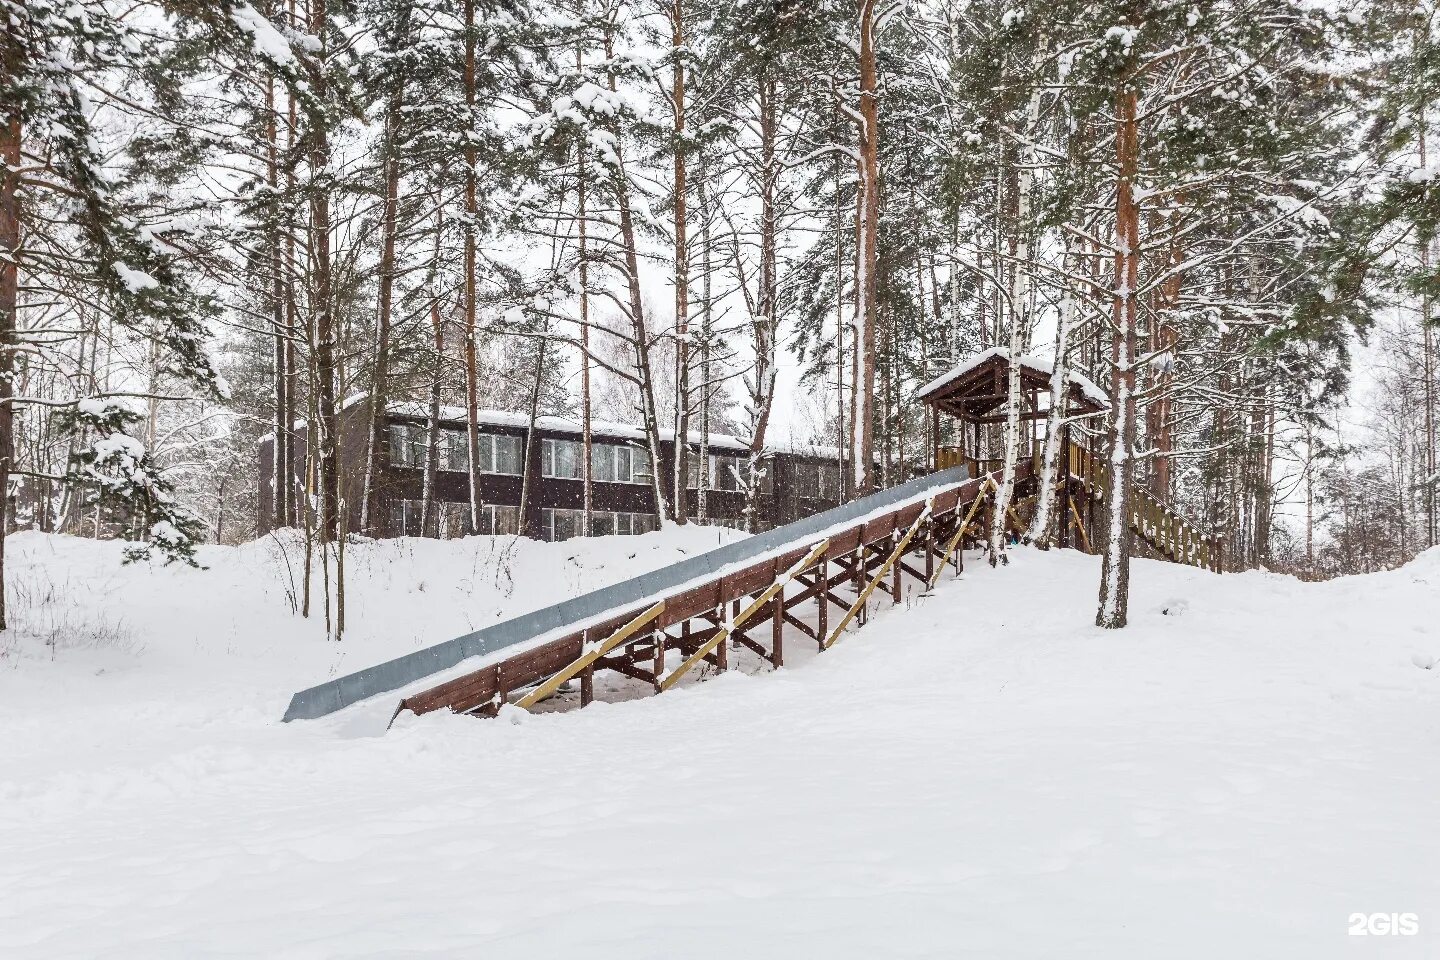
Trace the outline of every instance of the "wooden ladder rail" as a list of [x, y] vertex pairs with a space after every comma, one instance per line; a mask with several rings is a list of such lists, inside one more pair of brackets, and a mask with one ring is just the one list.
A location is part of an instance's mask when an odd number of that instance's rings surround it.
[[[1127, 526], [1161, 555], [1173, 562], [1216, 570], [1213, 543], [1184, 517], [1142, 486], [1133, 485], [1130, 515], [1126, 519]], [[1070, 474], [1080, 476], [1087, 486], [1108, 498], [1110, 491], [1109, 468], [1087, 448], [1071, 444]], [[1080, 523], [1079, 528], [1089, 550], [1088, 535]], [[1071, 506], [1077, 521], [1081, 519], [1072, 502]]]

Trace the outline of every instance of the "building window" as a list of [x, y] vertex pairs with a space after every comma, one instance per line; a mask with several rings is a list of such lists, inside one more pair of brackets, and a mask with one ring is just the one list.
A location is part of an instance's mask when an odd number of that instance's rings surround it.
[[445, 471], [468, 472], [468, 439], [465, 431], [447, 429], [441, 431], [441, 441], [439, 445], [439, 469]]
[[[521, 475], [523, 460], [523, 438], [515, 436], [490, 434], [481, 432], [479, 436], [479, 464], [481, 473]], [[428, 429], [420, 424], [391, 424], [390, 429], [392, 464], [399, 467], [421, 468], [425, 466], [428, 443]], [[466, 430], [445, 428], [440, 431], [437, 449], [440, 471], [468, 472], [468, 436]]]
[[[421, 524], [420, 500], [393, 500], [391, 511], [391, 526], [396, 536], [420, 536]], [[392, 444], [394, 436], [392, 427]], [[392, 447], [392, 457], [394, 452]]]
[[478, 532], [485, 535], [519, 535], [519, 510], [518, 506], [487, 504], [482, 509], [481, 528]]
[[582, 479], [582, 446], [579, 442], [566, 440], [543, 439], [541, 453], [542, 467], [542, 476], [550, 478], [573, 479]]
[[414, 424], [396, 423], [390, 425], [389, 431], [390, 441], [390, 457], [393, 465], [403, 467], [421, 467], [424, 463], [426, 447], [426, 431], [423, 426]]
[[593, 444], [591, 456], [593, 481], [600, 482], [632, 483], [647, 484], [652, 480], [648, 451], [638, 446], [610, 444]]
[[[423, 501], [403, 499], [394, 502], [392, 516], [394, 530], [398, 536], [436, 536], [441, 539], [457, 539], [466, 535], [469, 516], [469, 504], [461, 502], [435, 501], [434, 506], [434, 520], [431, 532], [427, 532], [422, 525]], [[485, 504], [481, 510], [479, 535], [512, 535], [519, 533], [519, 511], [517, 506]]]
[[481, 472], [508, 475], [518, 475], [522, 474], [523, 454], [523, 441], [521, 437], [509, 435], [481, 434], [479, 438], [479, 459]]
[[[511, 475], [521, 475], [523, 463], [523, 437], [481, 432], [478, 437], [478, 460], [480, 473]], [[467, 430], [442, 430], [441, 459], [441, 470], [466, 472], [468, 461], [468, 439]]]
[[[422, 526], [423, 502], [418, 499], [396, 499], [390, 516], [396, 537], [438, 537], [442, 540], [460, 540], [469, 524], [469, 504], [457, 504], [451, 501], [435, 501], [435, 519], [429, 532]], [[480, 510], [480, 529], [476, 533], [487, 536], [520, 533], [520, 508], [499, 504], [485, 504]]]
[[840, 466], [834, 463], [795, 463], [794, 468], [796, 495], [804, 499], [816, 499], [839, 502], [840, 498], [841, 479]]
[[[632, 535], [650, 532], [658, 528], [658, 522], [655, 514], [643, 513], [600, 511], [591, 511], [591, 536]], [[545, 508], [542, 512], [542, 538], [549, 541], [561, 541], [582, 535], [584, 514], [582, 510]]]
[[[599, 482], [649, 484], [652, 478], [648, 451], [640, 446], [606, 443], [593, 443], [591, 449], [592, 481]], [[549, 478], [570, 479], [582, 479], [583, 445], [578, 441], [546, 439], [542, 441], [542, 475]]]
[[[747, 455], [719, 455], [711, 454], [709, 458], [708, 480], [707, 489], [734, 492], [744, 492], [750, 461]], [[773, 493], [773, 458], [766, 458], [762, 460], [759, 491], [763, 496]], [[689, 458], [688, 485], [691, 490], [699, 487], [699, 454], [694, 454]]]
[[821, 463], [820, 468], [820, 495], [822, 499], [838, 502], [841, 498], [842, 480], [841, 468], [839, 464], [833, 463]]

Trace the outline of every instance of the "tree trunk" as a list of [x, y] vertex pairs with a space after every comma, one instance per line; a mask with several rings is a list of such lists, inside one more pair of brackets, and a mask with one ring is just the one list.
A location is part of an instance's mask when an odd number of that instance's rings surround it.
[[1171, 473], [1171, 455], [1174, 445], [1171, 392], [1174, 366], [1174, 353], [1178, 340], [1178, 331], [1169, 320], [1170, 312], [1178, 307], [1183, 278], [1178, 269], [1182, 256], [1176, 231], [1172, 229], [1167, 268], [1172, 271], [1160, 286], [1155, 320], [1152, 327], [1151, 350], [1155, 357], [1152, 363], [1155, 393], [1148, 410], [1146, 419], [1152, 453], [1151, 493], [1164, 503], [1170, 501]]
[[676, 523], [686, 523], [687, 480], [689, 457], [688, 439], [690, 406], [689, 365], [689, 279], [687, 237], [688, 224], [686, 202], [687, 179], [685, 89], [685, 70], [680, 51], [685, 47], [684, 9], [682, 0], [674, 0], [671, 8], [672, 46], [676, 58], [672, 83], [674, 115], [674, 145], [673, 149], [675, 237], [674, 242], [675, 322], [675, 377], [674, 444], [672, 498]]
[[[302, 526], [302, 518], [310, 507], [304, 498], [308, 491], [305, 467], [300, 461], [294, 424], [300, 419], [302, 369], [297, 345], [300, 341], [301, 314], [296, 292], [297, 248], [298, 225], [287, 224], [284, 243], [285, 253], [284, 287], [286, 343], [286, 373], [287, 383], [284, 400], [286, 407], [283, 417], [286, 427], [281, 439], [287, 448], [286, 457], [290, 471], [286, 478], [289, 489], [286, 501], [290, 526]], [[299, 122], [296, 98], [287, 95], [287, 146], [293, 149], [299, 140]], [[284, 166], [286, 197], [296, 196], [297, 182], [293, 164]], [[290, 0], [291, 21], [295, 23], [294, 0]], [[306, 358], [305, 363], [308, 386], [310, 360]], [[305, 344], [309, 346], [309, 322], [307, 321]], [[307, 396], [305, 404], [307, 422], [310, 402]]]
[[[1054, 509], [1056, 476], [1060, 474], [1067, 486], [1069, 482], [1069, 464], [1057, 464], [1064, 433], [1070, 369], [1067, 355], [1075, 308], [1073, 290], [1067, 285], [1062, 295], [1062, 303], [1055, 341], [1055, 355], [1050, 384], [1050, 395], [1035, 515], [1026, 539], [1035, 543], [1041, 549], [1048, 549], [1051, 541], [1050, 530]], [[1063, 529], [1070, 519], [1063, 514], [1056, 519], [1056, 525]], [[1062, 253], [1062, 264], [1069, 266], [1069, 257]]]
[[860, 136], [860, 226], [857, 255], [858, 264], [855, 350], [859, 369], [854, 381], [856, 401], [854, 437], [851, 454], [856, 495], [862, 496], [872, 491], [874, 486], [873, 398], [875, 393], [875, 358], [878, 288], [877, 284], [880, 171], [878, 151], [878, 67], [874, 36], [876, 0], [859, 0], [859, 87], [862, 124]]
[[1014, 491], [1020, 442], [1021, 366], [1020, 361], [1026, 340], [1026, 331], [1029, 324], [1030, 228], [1029, 223], [1035, 159], [1032, 136], [1038, 123], [1042, 91], [1036, 87], [1030, 98], [1026, 116], [1025, 131], [1027, 138], [1016, 174], [1016, 214], [1012, 293], [1009, 304], [1010, 328], [1005, 434], [1005, 451], [1001, 482], [996, 495], [990, 534], [990, 565], [995, 566], [1001, 558], [1006, 546], [1006, 524]]
[[[384, 158], [384, 199], [382, 209], [382, 235], [378, 282], [376, 323], [374, 337], [374, 364], [372, 377], [370, 430], [368, 436], [360, 518], [362, 534], [373, 535], [374, 531], [371, 515], [374, 482], [379, 469], [377, 461], [385, 443], [389, 394], [388, 390], [393, 293], [396, 269], [395, 256], [398, 227], [398, 208], [401, 168], [398, 144], [405, 89], [404, 81], [396, 79], [386, 105], [385, 132], [382, 150]], [[393, 54], [407, 46], [409, 10], [407, 5], [400, 12]]]
[[[532, 449], [537, 439], [537, 429], [542, 379], [544, 375], [548, 340], [542, 336], [537, 343], [537, 356], [528, 404], [527, 433], [522, 449], [521, 488], [518, 512], [520, 517], [527, 517], [534, 481], [532, 465]], [[498, 530], [492, 529], [492, 533], [498, 533]]]
[[701, 381], [700, 420], [701, 418], [696, 491], [696, 518], [702, 524], [708, 520], [708, 500], [712, 386], [711, 382], [712, 316], [712, 241], [710, 228], [712, 212], [707, 185], [707, 169], [702, 155], [700, 176], [697, 188], [701, 211], [701, 238], [704, 262], [702, 281], [700, 377]]
[[[11, 519], [11, 507], [7, 484], [13, 467], [14, 446], [13, 396], [19, 283], [18, 263], [22, 235], [18, 192], [21, 164], [22, 124], [18, 107], [5, 118], [0, 133], [0, 630], [8, 629], [7, 610], [5, 603], [4, 543]], [[14, 61], [19, 55], [18, 44], [13, 40], [2, 41], [4, 54], [0, 61], [0, 81], [6, 81], [20, 66]]]
[[[590, 537], [592, 528], [593, 504], [592, 451], [593, 446], [592, 423], [592, 399], [589, 310], [588, 195], [588, 165], [585, 151], [587, 147], [582, 143], [578, 149], [577, 204], [578, 236], [578, 265], [580, 286], [581, 394], [582, 440], [582, 536]], [[577, 46], [576, 54], [577, 72], [583, 70], [583, 50]], [[527, 519], [522, 515], [520, 522], [525, 525]]]
[[438, 297], [432, 297], [430, 308], [434, 351], [434, 359], [429, 390], [427, 415], [426, 454], [422, 484], [420, 535], [440, 535], [438, 515], [435, 505], [435, 487], [438, 470], [439, 446], [439, 430], [441, 399], [441, 386], [444, 369], [444, 326]]
[[[317, 396], [319, 492], [321, 514], [319, 526], [322, 540], [338, 537], [338, 517], [342, 506], [339, 495], [338, 430], [336, 367], [337, 338], [330, 243], [331, 223], [329, 185], [325, 180], [329, 176], [330, 146], [325, 121], [321, 119], [310, 129], [311, 219], [314, 302], [310, 305], [315, 318], [314, 360]], [[321, 103], [328, 97], [327, 60], [327, 22], [326, 0], [311, 0], [309, 31], [322, 42], [310, 73], [311, 91]]]
[[269, 214], [270, 220], [268, 261], [270, 272], [271, 320], [273, 333], [274, 403], [272, 457], [271, 528], [289, 527], [292, 519], [289, 504], [293, 489], [290, 435], [292, 424], [287, 418], [290, 405], [286, 400], [290, 382], [289, 371], [291, 331], [287, 329], [285, 310], [285, 281], [284, 246], [282, 242], [278, 146], [278, 125], [275, 113], [274, 79], [266, 79], [266, 138], [267, 182], [270, 192]]
[[[665, 485], [648, 331], [639, 279], [638, 252], [629, 196], [629, 181], [618, 139], [615, 148], [615, 184], [619, 226], [624, 259], [628, 311], [630, 315], [636, 368], [635, 376], [640, 396], [640, 411], [651, 464], [651, 482], [656, 505], [657, 523], [663, 528], [673, 517]], [[612, 38], [608, 33], [605, 40], [607, 61], [613, 56]], [[612, 72], [608, 77], [611, 93], [618, 92], [616, 77]]]
[[1134, 181], [1138, 168], [1137, 93], [1127, 87], [1119, 92], [1116, 135], [1118, 176], [1116, 195], [1116, 241], [1113, 310], [1114, 329], [1111, 354], [1112, 372], [1110, 392], [1111, 415], [1108, 429], [1110, 488], [1104, 502], [1107, 511], [1099, 601], [1096, 624], [1105, 628], [1124, 628], [1128, 617], [1128, 597], [1132, 536], [1128, 521], [1132, 496], [1133, 448], [1136, 434], [1135, 367], [1139, 241], [1139, 212], [1134, 193]]
[[845, 370], [846, 358], [845, 335], [847, 325], [844, 319], [844, 207], [841, 198], [843, 168], [841, 159], [837, 154], [834, 172], [835, 189], [837, 201], [834, 213], [835, 249], [834, 278], [835, 289], [836, 359], [836, 405], [837, 415], [836, 446], [841, 452], [841, 483], [840, 496], [842, 502], [848, 502], [852, 488], [850, 473], [847, 469], [848, 455], [852, 446], [847, 433], [847, 410], [845, 386]]
[[772, 415], [778, 369], [776, 353], [778, 261], [775, 203], [776, 159], [776, 83], [768, 75], [759, 81], [758, 108], [761, 143], [760, 199], [761, 213], [760, 272], [755, 314], [752, 319], [755, 366], [752, 382], [750, 438], [747, 462], [745, 520], [747, 530], [752, 533], [759, 532], [759, 494], [768, 426]]
[[[463, 246], [464, 323], [465, 333], [464, 353], [466, 388], [469, 515], [468, 533], [478, 532], [483, 505], [479, 454], [477, 328], [477, 243], [475, 233], [478, 214], [476, 165], [479, 157], [472, 138], [467, 136], [465, 149], [464, 198], [466, 217]], [[463, 79], [467, 124], [472, 126], [477, 102], [475, 0], [464, 0], [464, 56]]]

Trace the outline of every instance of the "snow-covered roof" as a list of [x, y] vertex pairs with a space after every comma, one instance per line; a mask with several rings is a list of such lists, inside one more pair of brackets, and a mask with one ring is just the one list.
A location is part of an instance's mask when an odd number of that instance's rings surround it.
[[[765, 452], [837, 460], [841, 459], [841, 450], [836, 447], [806, 442], [766, 438]], [[645, 438], [643, 428], [637, 425], [591, 418], [591, 433], [597, 437], [642, 442]], [[482, 408], [478, 413], [478, 423], [483, 426], [525, 429], [529, 426], [528, 414]], [[539, 416], [535, 424], [540, 430], [580, 437], [583, 433], [582, 421], [574, 418], [558, 416]], [[751, 446], [745, 438], [713, 432], [709, 434], [709, 446], [720, 451], [747, 452]], [[429, 416], [428, 404], [402, 401], [389, 404], [389, 413], [395, 416], [425, 419]], [[442, 405], [439, 410], [439, 421], [461, 425], [468, 422], [466, 409], [460, 406]], [[355, 394], [345, 399], [338, 407], [343, 410], [365, 399], [366, 394]], [[703, 434], [697, 431], [688, 431], [688, 442], [697, 448], [701, 443]], [[674, 429], [661, 428], [660, 439], [664, 442], [673, 442]], [[293, 429], [303, 430], [307, 422], [302, 419], [294, 422]], [[260, 437], [258, 442], [267, 442], [273, 439], [273, 432]]]
[[[794, 441], [766, 439], [765, 452], [796, 455], [838, 460], [841, 456], [838, 448]], [[591, 431], [593, 435], [604, 438], [643, 442], [645, 437], [643, 428], [637, 425], [592, 418]], [[528, 414], [488, 409], [478, 410], [477, 420], [482, 425], [526, 429], [529, 424]], [[579, 419], [560, 416], [541, 416], [536, 418], [536, 427], [540, 430], [580, 437], [583, 433], [583, 424]], [[711, 432], [708, 438], [709, 446], [714, 449], [742, 452], [751, 449], [746, 438]], [[428, 408], [422, 402], [392, 404], [389, 411], [395, 415], [422, 418], [428, 417]], [[439, 420], [455, 423], [467, 423], [466, 408], [455, 406], [441, 406]], [[675, 430], [662, 427], [658, 433], [662, 442], [674, 442]], [[698, 448], [704, 435], [697, 431], [688, 431], [688, 443]]]
[[[975, 355], [920, 387], [916, 393], [917, 398], [923, 399], [936, 393], [994, 359], [1009, 360], [1010, 352], [1006, 347], [993, 347]], [[1087, 400], [1103, 408], [1108, 408], [1108, 396], [1088, 377], [1072, 368], [1068, 375], [1069, 382]], [[1021, 354], [1017, 361], [1022, 367], [1045, 377], [1051, 376], [1054, 368], [1054, 358], [1029, 354]]]
[[[592, 418], [591, 431], [595, 436], [643, 442], [645, 437], [643, 428], [636, 425]], [[478, 410], [477, 422], [482, 425], [526, 429], [529, 425], [529, 415], [522, 413], [489, 409]], [[579, 419], [557, 416], [541, 416], [536, 419], [537, 429], [580, 436], [583, 431], [583, 424]], [[418, 402], [402, 402], [389, 405], [390, 414], [399, 416], [426, 419], [429, 415], [428, 405]], [[749, 449], [749, 444], [739, 437], [725, 434], [711, 433], [708, 440], [711, 447], [741, 451]], [[440, 406], [439, 420], [452, 423], [468, 423], [466, 408], [459, 406]], [[690, 443], [698, 445], [702, 439], [702, 433], [692, 431], [687, 435]], [[661, 428], [660, 435], [663, 441], [673, 441], [674, 431]]]

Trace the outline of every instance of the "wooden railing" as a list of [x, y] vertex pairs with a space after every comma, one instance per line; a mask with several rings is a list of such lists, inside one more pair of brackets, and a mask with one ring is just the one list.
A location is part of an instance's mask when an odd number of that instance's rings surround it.
[[[1220, 569], [1220, 552], [1212, 539], [1201, 534], [1192, 523], [1140, 485], [1132, 484], [1129, 523], [1132, 530], [1161, 555], [1175, 562], [1216, 570]], [[1110, 495], [1109, 466], [1087, 448], [1072, 443], [1069, 447], [1069, 466], [1071, 475], [1082, 480], [1097, 500]]]
[[998, 472], [1003, 469], [1004, 459], [980, 459], [967, 455], [961, 447], [943, 446], [938, 449], [936, 469], [941, 470], [959, 466], [967, 467], [972, 478]]

